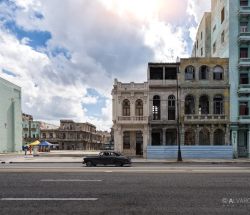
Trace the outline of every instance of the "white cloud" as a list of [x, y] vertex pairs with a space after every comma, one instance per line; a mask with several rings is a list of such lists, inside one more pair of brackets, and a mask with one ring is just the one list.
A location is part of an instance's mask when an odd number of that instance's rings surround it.
[[[69, 0], [42, 0], [12, 0], [19, 8], [10, 13], [11, 9], [4, 4], [0, 4], [0, 11], [7, 11], [3, 16], [9, 20], [14, 20], [21, 29], [33, 31], [49, 31], [52, 37], [45, 46], [35, 50], [29, 46], [30, 38], [23, 38], [20, 42], [0, 22], [0, 69], [5, 69], [15, 73], [17, 77], [0, 74], [4, 77], [16, 83], [22, 87], [23, 103], [23, 111], [34, 115], [35, 118], [52, 122], [64, 118], [70, 118], [76, 121], [89, 121], [98, 126], [98, 129], [109, 129], [112, 124], [112, 116], [111, 91], [114, 77], [124, 82], [131, 81], [142, 82], [146, 81], [146, 69], [148, 61], [175, 61], [176, 57], [187, 57], [189, 53], [195, 26], [194, 16], [198, 20], [206, 3], [195, 0], [159, 0], [155, 1], [143, 0], [137, 0], [122, 2], [115, 1]], [[98, 104], [99, 97], [88, 95], [87, 88], [94, 88], [98, 93], [106, 98], [105, 107], [100, 107], [102, 116], [98, 118], [90, 115], [84, 104]], [[60, 52], [58, 49], [65, 50]]]

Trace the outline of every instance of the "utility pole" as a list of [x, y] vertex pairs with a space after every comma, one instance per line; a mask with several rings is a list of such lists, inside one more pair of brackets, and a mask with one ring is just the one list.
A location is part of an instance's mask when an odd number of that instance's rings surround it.
[[177, 64], [177, 79], [176, 83], [177, 93], [177, 137], [178, 149], [178, 153], [177, 160], [178, 162], [182, 162], [182, 160], [183, 162], [181, 153], [180, 140], [180, 123], [179, 108], [179, 84], [178, 79], [180, 71], [179, 72], [180, 60], [178, 56], [176, 60]]

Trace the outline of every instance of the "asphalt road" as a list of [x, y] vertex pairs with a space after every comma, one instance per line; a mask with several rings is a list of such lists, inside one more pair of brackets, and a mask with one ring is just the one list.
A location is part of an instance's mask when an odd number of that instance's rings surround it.
[[[33, 164], [25, 168], [20, 165], [22, 164], [0, 166], [0, 202], [1, 214], [7, 215], [18, 214], [85, 214], [187, 214], [250, 214], [250, 173], [245, 172], [250, 168], [246, 166], [203, 165], [171, 166], [166, 167], [162, 165], [123, 167], [96, 167], [90, 168], [69, 164], [65, 167], [69, 171], [58, 172], [57, 169], [64, 166], [55, 163], [50, 169], [50, 171], [46, 171], [49, 167], [42, 164]], [[227, 168], [230, 173], [224, 173], [220, 170]], [[157, 171], [152, 171], [152, 169], [157, 169]], [[71, 173], [68, 169], [72, 169]], [[200, 173], [201, 170], [205, 172]]]

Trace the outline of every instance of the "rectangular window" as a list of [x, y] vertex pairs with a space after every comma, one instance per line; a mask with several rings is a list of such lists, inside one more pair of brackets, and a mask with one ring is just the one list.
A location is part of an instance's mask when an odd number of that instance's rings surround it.
[[177, 78], [177, 68], [175, 67], [171, 68], [169, 67], [165, 67], [165, 79], [168, 80], [176, 80]]
[[123, 137], [123, 149], [130, 149], [130, 132], [126, 131], [128, 132], [124, 132]]
[[240, 0], [240, 6], [248, 6], [248, 0]]
[[248, 23], [246, 22], [241, 22], [240, 25], [240, 31], [241, 33], [248, 32]]
[[203, 33], [201, 31], [201, 41], [203, 38]]
[[244, 115], [248, 115], [248, 102], [240, 102], [239, 105], [239, 115], [244, 116]]
[[203, 56], [203, 48], [201, 48], [201, 56]]
[[213, 45], [213, 53], [217, 52], [216, 51], [216, 42], [214, 42]]
[[49, 136], [49, 138], [53, 138], [53, 133], [50, 133]]
[[224, 38], [225, 34], [224, 36], [224, 30], [221, 34], [221, 43], [224, 43]]
[[42, 137], [45, 138], [46, 138], [46, 133], [42, 133]]
[[240, 48], [240, 58], [248, 58], [248, 48]]
[[196, 43], [196, 47], [198, 50], [198, 39]]
[[150, 67], [150, 79], [153, 80], [163, 80], [163, 67]]
[[242, 73], [244, 74], [240, 74], [240, 84], [248, 84], [249, 82], [248, 78], [248, 74], [246, 73]]
[[222, 24], [225, 18], [225, 10], [224, 7], [221, 11], [221, 22]]

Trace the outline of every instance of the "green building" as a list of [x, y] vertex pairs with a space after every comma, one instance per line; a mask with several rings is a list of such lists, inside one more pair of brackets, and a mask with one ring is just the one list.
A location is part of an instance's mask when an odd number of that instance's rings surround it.
[[11, 152], [20, 151], [22, 147], [22, 123], [21, 100], [21, 88], [6, 80], [0, 77], [0, 153], [7, 152]]

